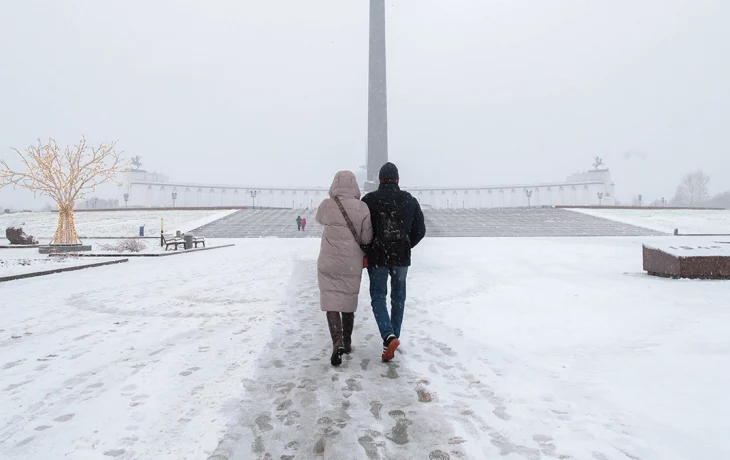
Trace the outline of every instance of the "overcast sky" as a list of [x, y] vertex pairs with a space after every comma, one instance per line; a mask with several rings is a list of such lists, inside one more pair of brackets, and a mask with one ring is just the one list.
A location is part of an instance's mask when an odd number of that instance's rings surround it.
[[[700, 168], [712, 176], [711, 192], [730, 190], [730, 2], [725, 0], [387, 0], [390, 156], [401, 168], [402, 182], [408, 185], [485, 185], [564, 180], [569, 174], [590, 168], [594, 155], [601, 155], [613, 174], [618, 198], [626, 202], [639, 192], [651, 199], [672, 195], [683, 173]], [[11, 159], [10, 147], [24, 148], [40, 137], [73, 144], [84, 133], [90, 141], [117, 140], [127, 156], [141, 155], [144, 169], [165, 173], [177, 181], [255, 185], [329, 185], [334, 172], [366, 164], [368, 0], [26, 0], [3, 2], [0, 18], [0, 157]], [[29, 194], [1, 190], [0, 205], [32, 206]]]

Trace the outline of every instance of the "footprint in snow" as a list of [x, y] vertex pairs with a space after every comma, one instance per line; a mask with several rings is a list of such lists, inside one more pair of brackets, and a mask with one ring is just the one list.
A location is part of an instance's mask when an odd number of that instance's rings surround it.
[[188, 376], [197, 371], [201, 369], [200, 367], [194, 367], [180, 373], [179, 375], [187, 377]]
[[405, 413], [399, 410], [395, 410], [388, 413], [396, 421], [396, 425], [392, 429], [390, 435], [385, 435], [388, 439], [399, 445], [404, 445], [409, 442], [407, 429], [413, 423], [407, 419]]

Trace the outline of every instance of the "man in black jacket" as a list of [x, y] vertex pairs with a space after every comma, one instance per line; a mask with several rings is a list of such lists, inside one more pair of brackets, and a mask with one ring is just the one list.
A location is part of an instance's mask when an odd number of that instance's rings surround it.
[[[398, 169], [393, 163], [386, 163], [379, 172], [380, 186], [377, 191], [368, 194], [361, 200], [368, 205], [371, 215], [374, 239], [366, 252], [370, 282], [371, 305], [384, 343], [382, 361], [392, 360], [398, 347], [406, 297], [406, 281], [408, 268], [411, 264], [411, 251], [424, 237], [426, 233], [423, 213], [417, 200], [407, 192], [400, 190]], [[391, 312], [389, 316], [387, 306], [387, 283], [389, 275], [391, 279]]]

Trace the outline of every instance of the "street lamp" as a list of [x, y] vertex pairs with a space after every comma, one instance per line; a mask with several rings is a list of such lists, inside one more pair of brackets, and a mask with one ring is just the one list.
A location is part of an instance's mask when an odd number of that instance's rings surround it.
[[255, 201], [256, 197], [259, 193], [259, 191], [255, 190], [251, 190], [249, 193], [252, 199], [252, 208], [256, 209], [255, 208]]
[[531, 207], [531, 199], [533, 192], [530, 190], [526, 190], [525, 193], [528, 200], [528, 207]]
[[178, 194], [176, 191], [173, 191], [172, 194], [173, 208], [177, 207], [176, 206], [176, 201]]
[[664, 197], [662, 197], [661, 200], [662, 206], [665, 207], [666, 207], [666, 201]]
[[644, 195], [640, 194], [638, 196], [639, 207], [643, 206], [642, 205], [643, 196]]
[[604, 193], [602, 192], [598, 192], [597, 194], [599, 201], [599, 206], [602, 206], [602, 200], [604, 196]]

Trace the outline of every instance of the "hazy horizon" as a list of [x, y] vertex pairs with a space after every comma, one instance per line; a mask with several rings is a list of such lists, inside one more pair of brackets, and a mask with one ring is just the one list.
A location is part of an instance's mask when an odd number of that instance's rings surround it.
[[[701, 168], [711, 177], [710, 192], [730, 191], [730, 139], [725, 132], [730, 104], [730, 62], [728, 58], [730, 2], [666, 0], [595, 2], [568, 0], [558, 3], [484, 0], [403, 0], [386, 4], [388, 65], [390, 159], [399, 165], [404, 184], [412, 186], [484, 185], [560, 181], [573, 173], [590, 169], [594, 156], [601, 156], [612, 173], [618, 199], [627, 204], [640, 192], [646, 201], [672, 196], [683, 175]], [[251, 4], [230, 1], [73, 1], [32, 0], [7, 4], [0, 22], [0, 156], [17, 165], [12, 147], [21, 148], [52, 136], [61, 144], [74, 144], [84, 134], [91, 143], [116, 139], [127, 158], [141, 155], [144, 169], [162, 173], [179, 182], [285, 186], [328, 186], [335, 171], [364, 166], [367, 146], [367, 90], [368, 2], [284, 0]], [[0, 190], [0, 207], [42, 207], [29, 191]]]

